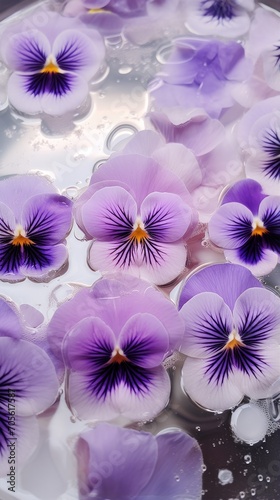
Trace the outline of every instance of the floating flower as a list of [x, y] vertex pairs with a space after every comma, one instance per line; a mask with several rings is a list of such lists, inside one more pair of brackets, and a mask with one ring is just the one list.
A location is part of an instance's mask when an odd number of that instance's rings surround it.
[[13, 72], [8, 82], [8, 97], [11, 104], [20, 111], [29, 114], [36, 114], [42, 112], [55, 116], [74, 110], [84, 103], [88, 95], [88, 82], [97, 72], [104, 57], [104, 44], [98, 32], [92, 31], [89, 37], [81, 28], [83, 25], [53, 13], [48, 12], [49, 20], [41, 31], [34, 29], [27, 30], [21, 25], [17, 28], [17, 32], [7, 32], [1, 41], [2, 47], [2, 58], [9, 69]]
[[234, 41], [224, 42], [217, 40], [210, 40], [187, 38], [178, 38], [173, 43], [173, 49], [168, 60], [164, 65], [162, 73], [150, 84], [150, 90], [158, 106], [171, 107], [179, 106], [187, 110], [194, 107], [203, 108], [211, 117], [219, 117], [223, 109], [231, 107], [235, 102], [232, 94], [236, 84], [246, 79], [251, 73], [251, 65], [249, 60], [245, 58], [244, 49], [241, 44]]
[[238, 125], [237, 130], [237, 138], [244, 153], [245, 167], [246, 175], [260, 183], [263, 187], [265, 194], [279, 195], [280, 189], [280, 161], [279, 157], [280, 149], [280, 115], [279, 111], [280, 101], [280, 97], [276, 96], [262, 101], [256, 104], [243, 116]]
[[204, 35], [211, 35], [220, 36], [228, 38], [232, 38], [237, 37], [246, 33], [250, 26], [250, 19], [249, 14], [254, 8], [255, 4], [254, 0], [188, 0], [186, 12], [186, 25], [189, 30], [194, 33]]
[[12, 304], [1, 298], [0, 303], [1, 324], [0, 331], [0, 477], [8, 473], [13, 462], [8, 462], [15, 458], [17, 464], [26, 461], [35, 449], [38, 439], [38, 430], [35, 416], [50, 407], [54, 402], [58, 394], [59, 385], [54, 366], [45, 352], [37, 346], [23, 339], [24, 331], [18, 313]]
[[180, 302], [181, 308], [180, 313], [185, 323], [185, 332], [181, 350], [187, 357], [183, 366], [182, 379], [185, 390], [194, 401], [207, 408], [218, 411], [233, 407], [246, 395], [254, 399], [266, 397], [272, 383], [279, 377], [280, 371], [279, 361], [280, 347], [280, 307], [279, 298], [273, 293], [263, 288], [247, 269], [231, 264], [221, 264], [208, 267], [194, 274], [185, 284], [184, 291], [185, 297]]
[[168, 402], [170, 389], [170, 381], [166, 371], [162, 364], [167, 355], [180, 346], [182, 331], [182, 323], [174, 304], [148, 283], [129, 276], [121, 276], [97, 281], [92, 288], [80, 290], [73, 298], [61, 306], [54, 315], [49, 326], [48, 338], [55, 354], [59, 357], [63, 340], [62, 350], [68, 374], [66, 390], [66, 399], [72, 411], [81, 419], [111, 419], [121, 414], [130, 419], [140, 419], [152, 418], [160, 412]]
[[78, 463], [78, 472], [79, 496], [80, 500], [86, 500], [91, 497], [101, 499], [110, 498], [111, 500], [130, 499], [138, 500], [160, 498], [164, 500], [174, 500], [179, 499], [197, 500], [201, 497], [202, 485], [202, 455], [197, 441], [185, 433], [179, 430], [165, 431], [155, 436], [146, 432], [141, 432], [130, 429], [104, 424], [99, 424], [94, 428], [86, 431], [81, 434], [76, 445], [75, 453]]
[[[194, 206], [198, 210], [199, 220], [203, 223], [207, 222], [217, 207], [220, 194], [225, 185], [239, 178], [243, 171], [243, 167], [238, 148], [238, 144], [231, 131], [226, 130], [219, 120], [210, 118], [202, 109], [195, 109], [188, 112], [178, 108], [167, 108], [162, 112], [152, 112], [147, 116], [154, 128], [163, 135], [167, 143], [176, 143], [178, 148], [178, 155], [172, 154], [172, 158], [177, 165], [185, 164], [185, 168], [181, 167], [181, 171], [177, 168], [178, 175], [183, 178], [191, 194]], [[182, 154], [184, 150], [188, 152], [189, 158], [192, 152], [196, 158], [196, 163], [188, 161], [186, 155]], [[187, 164], [193, 170], [188, 175], [183, 177]], [[168, 144], [163, 151], [161, 147], [162, 157], [169, 158], [167, 152]], [[174, 145], [168, 147], [173, 151]]]
[[238, 182], [230, 188], [223, 199], [222, 205], [218, 209], [211, 219], [208, 228], [210, 238], [214, 244], [224, 249], [224, 253], [227, 260], [237, 264], [241, 264], [249, 268], [254, 275], [259, 276], [267, 274], [275, 268], [278, 262], [280, 254], [280, 196], [267, 196], [263, 194], [261, 185], [251, 179], [246, 179]]
[[52, 185], [46, 178], [34, 175], [23, 175], [21, 176], [13, 176], [0, 182], [0, 276], [1, 280], [18, 281], [27, 277], [39, 279], [44, 279], [52, 275], [54, 271], [60, 270], [67, 260], [67, 251], [64, 240], [71, 227], [72, 219], [72, 204], [70, 200], [58, 194]]
[[89, 264], [92, 269], [102, 271], [125, 271], [151, 281], [159, 285], [165, 284], [175, 279], [184, 270], [187, 256], [186, 243], [187, 239], [193, 231], [197, 220], [196, 212], [192, 207], [191, 197], [183, 181], [174, 173], [151, 158], [136, 154], [120, 154], [110, 159], [93, 173], [89, 187], [76, 203], [76, 220], [89, 239], [93, 239], [89, 253]]

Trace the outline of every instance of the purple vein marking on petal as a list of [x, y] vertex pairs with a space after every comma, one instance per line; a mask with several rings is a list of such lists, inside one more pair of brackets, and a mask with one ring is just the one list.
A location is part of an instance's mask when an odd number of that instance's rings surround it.
[[[227, 341], [230, 330], [225, 318], [220, 314], [215, 315], [213, 314], [209, 314], [209, 317], [204, 316], [199, 318], [200, 323], [195, 324], [194, 327], [198, 335], [196, 336], [201, 340], [197, 341], [204, 346], [209, 352], [213, 352], [220, 351], [224, 346]], [[201, 328], [201, 325], [205, 326], [205, 328]], [[212, 339], [209, 342], [209, 337]]]
[[276, 252], [280, 253], [280, 208], [274, 207], [272, 206], [271, 208], [267, 208], [263, 216], [263, 223], [268, 232], [263, 234], [262, 236], [267, 247]]
[[21, 61], [24, 65], [24, 71], [33, 72], [39, 71], [43, 68], [47, 58], [47, 56], [41, 48], [36, 40], [31, 38], [23, 40], [20, 44], [17, 50], [21, 58]]
[[234, 0], [213, 0], [209, 2], [209, 0], [203, 0], [201, 3], [201, 8], [204, 16], [210, 16], [214, 19], [217, 19], [219, 21], [227, 20], [231, 20], [235, 15], [235, 10], [236, 4]]
[[65, 45], [59, 52], [56, 57], [57, 62], [59, 67], [64, 71], [76, 71], [84, 66], [83, 57], [83, 48], [78, 39], [73, 39], [68, 41]]
[[280, 180], [280, 138], [278, 132], [270, 128], [265, 134], [263, 140], [263, 144], [262, 146], [265, 153], [267, 153], [270, 158], [265, 161], [262, 169], [265, 175], [266, 176], [271, 179]]
[[165, 228], [172, 224], [173, 215], [170, 211], [165, 209], [165, 207], [161, 206], [155, 206], [150, 212], [144, 221], [145, 227], [150, 236], [154, 239], [160, 240], [163, 232]]
[[237, 251], [240, 259], [247, 264], [256, 264], [262, 260], [264, 253], [265, 245], [265, 241], [263, 236], [258, 235], [254, 235], [249, 238], [247, 242], [240, 247]]
[[9, 243], [4, 245], [0, 245], [0, 271], [5, 274], [12, 273], [17, 273], [22, 263], [23, 259], [21, 245], [14, 246]]
[[24, 76], [24, 85], [25, 91], [35, 96], [41, 96], [46, 93], [52, 94], [58, 97], [61, 97], [68, 93], [72, 91], [72, 85], [73, 78], [72, 74], [56, 72], [58, 73], [50, 73], [46, 72], [44, 73], [37, 73], [32, 75], [28, 75]]

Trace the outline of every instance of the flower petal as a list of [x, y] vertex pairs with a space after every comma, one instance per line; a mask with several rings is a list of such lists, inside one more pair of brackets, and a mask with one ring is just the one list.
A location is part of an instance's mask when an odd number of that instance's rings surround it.
[[10, 388], [17, 396], [16, 406], [18, 415], [23, 416], [27, 416], [39, 413], [46, 409], [53, 404], [58, 392], [58, 381], [54, 367], [46, 353], [42, 349], [31, 343], [23, 340], [14, 340], [3, 336], [0, 340], [0, 371], [1, 389], [5, 394]]
[[21, 273], [28, 277], [32, 277], [41, 279], [48, 274], [61, 269], [66, 262], [68, 256], [67, 247], [63, 244], [57, 244], [59, 245], [50, 246], [30, 245], [25, 247], [21, 265]]
[[268, 248], [269, 248], [279, 254], [280, 254], [280, 196], [267, 196], [261, 203], [259, 209], [259, 216], [268, 232], [263, 235], [264, 240]]
[[[209, 378], [205, 375], [209, 366], [209, 359], [203, 359], [187, 358], [185, 361], [182, 372], [182, 380], [183, 388], [192, 400], [205, 408], [217, 411], [223, 411], [237, 405], [244, 395], [243, 389], [240, 386], [235, 374], [227, 371], [227, 376], [223, 379], [222, 383], [213, 378], [209, 382]], [[214, 373], [216, 369], [220, 370], [219, 362], [221, 359], [217, 358], [216, 363], [213, 359], [212, 371]]]
[[257, 182], [252, 179], [245, 179], [237, 182], [228, 190], [223, 198], [222, 203], [223, 205], [229, 203], [240, 203], [246, 207], [251, 211], [254, 216], [258, 215], [259, 211], [259, 206], [261, 202], [266, 196], [263, 192], [262, 186]]
[[80, 15], [81, 21], [87, 25], [95, 29], [101, 34], [108, 37], [117, 35], [121, 33], [124, 26], [124, 22], [122, 18], [113, 12], [105, 11], [99, 12], [87, 13]]
[[78, 74], [72, 73], [64, 73], [62, 78], [59, 80], [54, 79], [50, 82], [50, 86], [47, 93], [46, 91], [41, 99], [41, 111], [52, 116], [60, 116], [65, 113], [75, 110], [85, 102], [89, 92], [88, 83], [83, 77]]
[[0, 244], [4, 244], [9, 242], [12, 240], [15, 227], [16, 224], [15, 217], [12, 211], [8, 206], [3, 203], [0, 202]]
[[187, 231], [190, 225], [192, 217], [192, 209], [186, 204], [182, 200], [179, 196], [171, 193], [159, 193], [155, 192], [148, 195], [142, 203], [140, 212], [145, 228], [152, 239], [161, 242], [174, 242], [182, 238]]
[[213, 243], [222, 248], [227, 249], [234, 249], [239, 248], [247, 243], [251, 236], [253, 229], [252, 225], [253, 223], [253, 214], [249, 209], [240, 203], [227, 203], [218, 208], [210, 220], [208, 225], [209, 235]]
[[1, 321], [0, 332], [0, 336], [3, 337], [20, 338], [22, 334], [22, 326], [18, 310], [15, 308], [14, 304], [5, 299], [0, 297], [0, 313]]
[[1, 43], [3, 43], [3, 56], [7, 64], [11, 70], [30, 73], [34, 73], [40, 71], [44, 66], [47, 58], [51, 51], [50, 43], [46, 37], [41, 31], [34, 29], [22, 33], [18, 33], [12, 36], [8, 36], [6, 40], [2, 38]]
[[90, 37], [76, 29], [67, 29], [58, 35], [53, 44], [53, 54], [55, 55], [58, 65], [63, 71], [70, 72], [78, 72], [84, 79], [88, 80], [98, 71], [105, 52], [101, 37], [97, 33], [95, 34], [96, 40], [92, 40]]
[[80, 435], [75, 452], [78, 463], [78, 474], [80, 499], [85, 500], [93, 495], [97, 498], [109, 498], [113, 500], [118, 500], [125, 497], [134, 498], [148, 482], [153, 472], [158, 455], [158, 448], [156, 439], [152, 434], [105, 424], [99, 424], [94, 428], [84, 432]]
[[247, 288], [258, 287], [263, 288], [263, 286], [258, 279], [253, 276], [250, 271], [243, 266], [232, 264], [213, 264], [215, 265], [210, 265], [194, 273], [191, 277], [187, 279], [182, 289], [179, 301], [179, 308], [194, 296], [203, 292], [213, 292], [221, 296], [226, 304], [233, 310], [236, 300]]
[[116, 340], [113, 332], [102, 320], [97, 317], [88, 317], [78, 322], [76, 325], [66, 337], [63, 344], [63, 351], [65, 363], [70, 369], [85, 372], [93, 372], [110, 361], [111, 356], [116, 344]]
[[172, 432], [165, 432], [156, 436], [156, 440], [158, 445], [158, 459], [153, 473], [151, 478], [137, 499], [142, 500], [145, 498], [153, 500], [160, 498], [163, 500], [176, 500], [186, 498], [189, 500], [196, 500], [200, 497], [202, 489], [202, 454], [197, 441], [185, 433], [179, 430]]
[[108, 241], [116, 240], [119, 244], [124, 238], [128, 238], [133, 229], [133, 225], [136, 219], [137, 213], [137, 206], [132, 196], [123, 188], [117, 186], [113, 187], [106, 187], [96, 192], [82, 207], [82, 221], [87, 233], [89, 233], [92, 237]]
[[25, 75], [26, 74], [13, 73], [9, 79], [7, 88], [8, 92], [8, 97], [11, 105], [18, 110], [22, 112], [30, 115], [34, 114], [38, 114], [41, 110], [41, 106], [40, 95], [38, 94], [34, 96], [32, 93], [26, 91], [27, 82], [30, 82], [30, 77]]
[[124, 326], [120, 334], [118, 341], [125, 355], [131, 363], [144, 368], [152, 368], [160, 365], [169, 349], [169, 336], [164, 326], [156, 317], [151, 314], [145, 313], [140, 313], [130, 317], [130, 318]]
[[185, 325], [185, 332], [180, 350], [185, 354], [197, 358], [204, 358], [208, 357], [214, 353], [223, 349], [233, 328], [231, 311], [222, 298], [216, 294], [208, 292], [204, 292], [199, 294], [192, 298], [181, 308], [180, 313]]
[[227, 260], [232, 263], [245, 266], [255, 276], [264, 276], [270, 273], [276, 266], [278, 262], [278, 257], [276, 253], [272, 251], [261, 246], [251, 245], [253, 246], [246, 246], [245, 251], [242, 252], [243, 248], [234, 250], [225, 250], [224, 253]]

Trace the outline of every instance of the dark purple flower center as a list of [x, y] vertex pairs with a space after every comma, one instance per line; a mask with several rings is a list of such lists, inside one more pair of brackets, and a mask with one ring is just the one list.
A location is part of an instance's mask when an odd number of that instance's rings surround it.
[[217, 19], [218, 21], [227, 20], [231, 20], [235, 16], [235, 12], [236, 4], [234, 0], [202, 0], [201, 5], [202, 11], [204, 16], [209, 16], [213, 19]]
[[264, 152], [268, 154], [268, 159], [264, 162], [263, 171], [266, 176], [272, 179], [279, 181], [280, 179], [280, 138], [278, 132], [272, 129], [269, 129], [264, 136], [263, 141], [262, 147]]

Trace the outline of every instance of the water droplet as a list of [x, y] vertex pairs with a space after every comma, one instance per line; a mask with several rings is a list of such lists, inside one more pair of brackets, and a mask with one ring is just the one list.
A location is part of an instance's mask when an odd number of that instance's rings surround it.
[[[231, 426], [233, 431], [237, 438], [245, 442], [253, 445], [258, 442], [264, 438], [268, 429], [268, 420], [265, 413], [261, 408], [256, 405], [252, 404], [244, 404], [238, 408], [232, 413], [231, 422]], [[255, 424], [252, 427], [252, 422]]]
[[177, 483], [178, 482], [180, 481], [180, 477], [177, 475], [174, 476], [174, 477]]
[[77, 197], [79, 189], [75, 186], [71, 186], [67, 188], [65, 192], [67, 196], [71, 199], [75, 199]]
[[264, 475], [260, 474], [257, 476], [259, 481], [263, 481], [263, 476]]
[[127, 65], [123, 65], [125, 66], [120, 67], [118, 71], [120, 74], [124, 75], [128, 74], [132, 71], [132, 67]]
[[244, 460], [246, 464], [247, 464], [251, 463], [252, 459], [250, 454], [248, 454], [244, 456]]
[[203, 473], [207, 470], [207, 466], [204, 464], [203, 463], [201, 468]]
[[245, 498], [245, 492], [244, 491], [240, 491], [239, 494], [241, 499]]
[[77, 419], [74, 415], [72, 415], [70, 416], [70, 420], [72, 423], [76, 423]]
[[268, 484], [271, 480], [270, 476], [267, 476], [266, 478], [266, 482], [268, 482]]
[[251, 491], [251, 496], [255, 496], [256, 494], [256, 488], [251, 488], [250, 493]]
[[119, 151], [123, 146], [125, 142], [137, 132], [137, 129], [133, 126], [129, 124], [124, 124], [116, 127], [109, 135], [106, 142], [106, 145], [109, 151]]
[[172, 45], [170, 44], [166, 45], [165, 45], [160, 48], [157, 53], [156, 56], [157, 61], [162, 64], [165, 64], [169, 58], [170, 54], [172, 50]]
[[227, 469], [220, 469], [218, 473], [218, 479], [220, 484], [223, 485], [229, 484], [233, 482], [233, 475], [231, 471]]
[[201, 430], [200, 426], [196, 426], [195, 429], [199, 432]]
[[123, 39], [121, 35], [113, 35], [115, 36], [110, 36], [105, 39], [105, 41], [108, 46], [112, 46], [114, 48], [119, 48], [121, 47], [123, 43]]
[[105, 65], [103, 65], [91, 80], [90, 83], [90, 88], [92, 88], [92, 90], [96, 89], [96, 85], [97, 86], [106, 79], [110, 71], [110, 70], [109, 66]]

